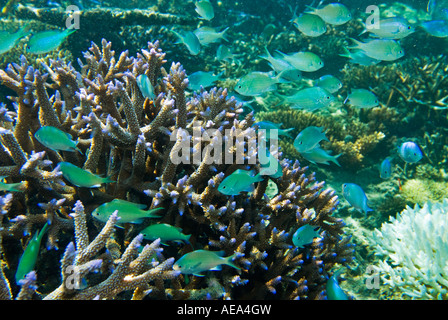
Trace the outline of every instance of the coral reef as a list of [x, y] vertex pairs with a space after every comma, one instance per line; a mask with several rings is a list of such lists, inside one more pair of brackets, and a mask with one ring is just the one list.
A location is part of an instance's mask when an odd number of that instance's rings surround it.
[[427, 202], [421, 207], [417, 204], [413, 209], [409, 206], [395, 217], [391, 217], [389, 222], [382, 225], [381, 229], [376, 229], [369, 240], [375, 246], [376, 254], [384, 259], [374, 267], [380, 274], [383, 282], [388, 285], [389, 289], [405, 297], [416, 299], [447, 299], [448, 281], [448, 275], [446, 265], [446, 256], [448, 248], [448, 240], [445, 228], [447, 224], [448, 200], [444, 199], [441, 203]]
[[[0, 136], [0, 176], [5, 176], [8, 183], [24, 181], [23, 190], [3, 197], [0, 235], [3, 242], [7, 240], [19, 246], [26, 243], [30, 234], [48, 221], [47, 251], [40, 252], [41, 256], [49, 255], [53, 248], [66, 248], [60, 257], [61, 267], [44, 265], [52, 260], [44, 261], [37, 265], [35, 273], [23, 280], [22, 290], [43, 286], [39, 295], [27, 292], [20, 297], [54, 299], [102, 299], [123, 298], [194, 299], [204, 298], [255, 299], [267, 298], [282, 299], [320, 299], [325, 297], [325, 284], [335, 265], [343, 265], [351, 260], [353, 248], [343, 230], [344, 222], [333, 215], [339, 198], [296, 161], [280, 157], [282, 176], [273, 180], [279, 192], [269, 197], [265, 195], [268, 179], [257, 184], [253, 193], [229, 197], [219, 192], [218, 187], [225, 177], [237, 169], [261, 170], [257, 160], [257, 143], [252, 113], [238, 120], [243, 108], [225, 89], [202, 90], [187, 98], [185, 91], [189, 80], [181, 64], [173, 63], [167, 72], [163, 66], [166, 60], [158, 42], [150, 43], [134, 57], [126, 50], [117, 56], [110, 43], [103, 39], [100, 47], [94, 43], [79, 61], [79, 71], [70, 63], [57, 59], [42, 64], [44, 72], [34, 68], [25, 57], [0, 72], [0, 82], [15, 93], [10, 97], [15, 110], [2, 112]], [[161, 247], [157, 240], [146, 245], [139, 254], [139, 246], [144, 241], [138, 233], [152, 221], [145, 220], [142, 224], [126, 225], [124, 229], [114, 228], [118, 216], [112, 214], [105, 225], [93, 219], [90, 213], [99, 206], [116, 198], [127, 200], [153, 208], [166, 208], [158, 221], [182, 228], [183, 232], [191, 235], [190, 244]], [[235, 263], [241, 270], [224, 267], [222, 271], [210, 271], [206, 277], [186, 276], [171, 269], [174, 261], [193, 249], [222, 250], [228, 256], [236, 253]], [[60, 161], [68, 161], [93, 173], [107, 176], [115, 182], [91, 189], [73, 186], [65, 182], [57, 166]], [[82, 152], [55, 151], [42, 146], [33, 136], [41, 126], [54, 126], [70, 134]], [[294, 248], [290, 239], [295, 230], [308, 223], [320, 227], [321, 237], [303, 249]], [[10, 279], [19, 258], [7, 249], [1, 252], [8, 266], [1, 280]], [[155, 99], [143, 97], [136, 80], [142, 74], [146, 75], [155, 93]], [[42, 271], [49, 268], [61, 270], [61, 275]], [[12, 284], [10, 297], [16, 295], [18, 285]], [[73, 269], [81, 282], [71, 282]], [[57, 285], [52, 285], [54, 277], [61, 278]]]

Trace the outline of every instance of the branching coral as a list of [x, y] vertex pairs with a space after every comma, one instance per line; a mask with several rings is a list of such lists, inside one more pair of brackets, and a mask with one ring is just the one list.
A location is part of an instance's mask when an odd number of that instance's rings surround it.
[[[44, 64], [45, 74], [33, 68], [25, 58], [0, 73], [0, 81], [17, 95], [12, 98], [16, 111], [13, 124], [3, 113], [0, 152], [8, 156], [1, 159], [0, 170], [11, 182], [26, 181], [23, 193], [13, 199], [12, 204], [17, 210], [8, 210], [4, 216], [2, 237], [26, 240], [26, 234], [50, 220], [48, 243], [52, 246], [67, 245], [61, 260], [62, 284], [51, 292], [44, 292], [46, 299], [107, 299], [127, 297], [125, 292], [134, 291], [133, 298], [195, 299], [203, 297], [240, 299], [244, 298], [323, 299], [326, 280], [333, 266], [346, 263], [352, 257], [352, 248], [343, 231], [343, 221], [332, 215], [338, 203], [337, 196], [297, 163], [280, 157], [283, 176], [271, 180], [277, 185], [278, 194], [270, 198], [265, 195], [268, 179], [258, 183], [253, 193], [228, 197], [217, 190], [223, 179], [237, 169], [260, 171], [257, 136], [253, 127], [255, 120], [251, 113], [241, 120], [242, 106], [224, 89], [201, 90], [189, 98], [185, 93], [189, 78], [181, 64], [173, 63], [167, 72], [162, 66], [167, 62], [158, 42], [151, 43], [134, 58], [126, 50], [116, 58], [110, 42], [103, 40], [101, 46], [93, 44], [85, 54], [78, 71], [69, 63], [56, 59]], [[114, 232], [117, 216], [112, 214], [104, 227], [95, 233], [95, 227], [87, 229], [91, 212], [100, 205], [115, 198], [165, 209], [159, 221], [181, 228], [190, 236], [191, 246], [168, 246], [162, 252], [158, 241], [148, 244], [139, 255], [138, 248], [144, 240], [138, 234], [150, 221]], [[223, 268], [220, 272], [211, 271], [205, 278], [193, 276], [189, 279], [171, 269], [173, 262], [194, 248], [224, 251], [226, 255], [236, 254], [234, 262], [241, 270]], [[59, 161], [67, 161], [99, 175], [106, 175], [115, 182], [89, 190], [65, 184], [56, 166]], [[41, 145], [32, 135], [43, 125], [51, 125], [71, 134], [81, 152], [57, 152]], [[321, 237], [301, 250], [293, 246], [290, 238], [296, 229], [308, 223], [320, 227]], [[145, 98], [140, 91], [136, 78], [144, 74], [154, 89], [155, 98]], [[78, 280], [85, 278], [88, 287], [73, 291], [70, 271], [77, 270]], [[91, 275], [93, 270], [101, 270], [100, 276]], [[37, 269], [37, 283], [43, 281]], [[74, 226], [74, 238], [68, 235]], [[72, 218], [66, 214], [73, 208]]]

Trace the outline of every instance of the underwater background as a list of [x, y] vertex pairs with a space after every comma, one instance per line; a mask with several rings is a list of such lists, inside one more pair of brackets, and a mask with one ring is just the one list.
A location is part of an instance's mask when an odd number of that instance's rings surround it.
[[[28, 1], [1, 0], [0, 53], [0, 209], [1, 299], [448, 299], [448, 185], [447, 165], [448, 91], [448, 1], [316, 1], [228, 0]], [[280, 150], [269, 162], [278, 168], [272, 173], [257, 159], [260, 129], [275, 130]], [[199, 161], [173, 161], [180, 150], [203, 155]], [[195, 129], [228, 138], [195, 138]], [[238, 157], [238, 152], [243, 153], [243, 163], [220, 161], [228, 154]], [[223, 145], [230, 140], [236, 146]]]

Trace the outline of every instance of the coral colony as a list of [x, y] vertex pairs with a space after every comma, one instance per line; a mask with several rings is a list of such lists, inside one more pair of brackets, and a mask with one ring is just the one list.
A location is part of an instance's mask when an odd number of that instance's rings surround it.
[[[333, 190], [328, 189], [296, 161], [284, 159], [279, 152], [274, 159], [280, 163], [280, 174], [261, 176], [240, 191], [242, 180], [237, 179], [228, 187], [237, 188], [234, 196], [219, 191], [220, 185], [235, 172], [247, 172], [251, 177], [260, 171], [261, 165], [257, 153], [267, 151], [252, 126], [255, 121], [252, 113], [239, 120], [242, 106], [223, 89], [202, 90], [188, 99], [185, 92], [189, 79], [180, 63], [173, 63], [168, 72], [164, 70], [165, 56], [158, 42], [150, 43], [133, 58], [126, 51], [117, 56], [110, 42], [103, 40], [100, 46], [93, 44], [85, 54], [79, 72], [63, 60], [51, 60], [45, 67], [45, 74], [34, 68], [25, 57], [0, 72], [2, 84], [16, 93], [12, 98], [17, 111], [5, 113], [2, 119], [0, 175], [9, 183], [21, 182], [20, 191], [2, 197], [2, 240], [23, 240], [46, 224], [46, 250], [42, 248], [36, 266], [16, 278], [21, 290], [16, 297], [51, 299], [165, 298], [172, 299], [231, 298], [324, 299], [327, 279], [333, 268], [351, 261], [353, 249], [343, 231], [344, 223], [332, 215], [339, 201]], [[177, 228], [190, 239], [161, 245], [161, 239], [145, 240], [141, 231], [159, 222]], [[319, 236], [311, 237], [304, 246], [294, 246], [291, 236], [306, 224], [319, 229]], [[62, 254], [58, 268], [61, 275], [49, 274], [41, 269], [45, 257], [58, 248]], [[50, 126], [66, 133], [63, 146], [55, 147], [54, 134], [47, 138], [35, 133]], [[145, 74], [154, 88], [155, 98], [145, 98], [135, 79]], [[2, 296], [11, 297], [16, 284], [10, 283], [2, 272]], [[269, 179], [277, 185], [278, 193], [269, 198], [265, 193]], [[190, 264], [197, 265], [195, 255], [204, 261], [210, 261], [210, 267], [188, 269]], [[42, 285], [51, 276], [57, 279]], [[33, 291], [41, 285], [39, 295]]]

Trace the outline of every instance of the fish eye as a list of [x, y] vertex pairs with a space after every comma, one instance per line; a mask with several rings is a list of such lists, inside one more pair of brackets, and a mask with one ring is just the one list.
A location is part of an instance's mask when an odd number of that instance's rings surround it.
[[328, 96], [325, 98], [328, 100], [331, 98]]
[[408, 30], [411, 30], [413, 28], [410, 26], [408, 26]]
[[243, 87], [240, 85], [237, 87], [240, 89]]

